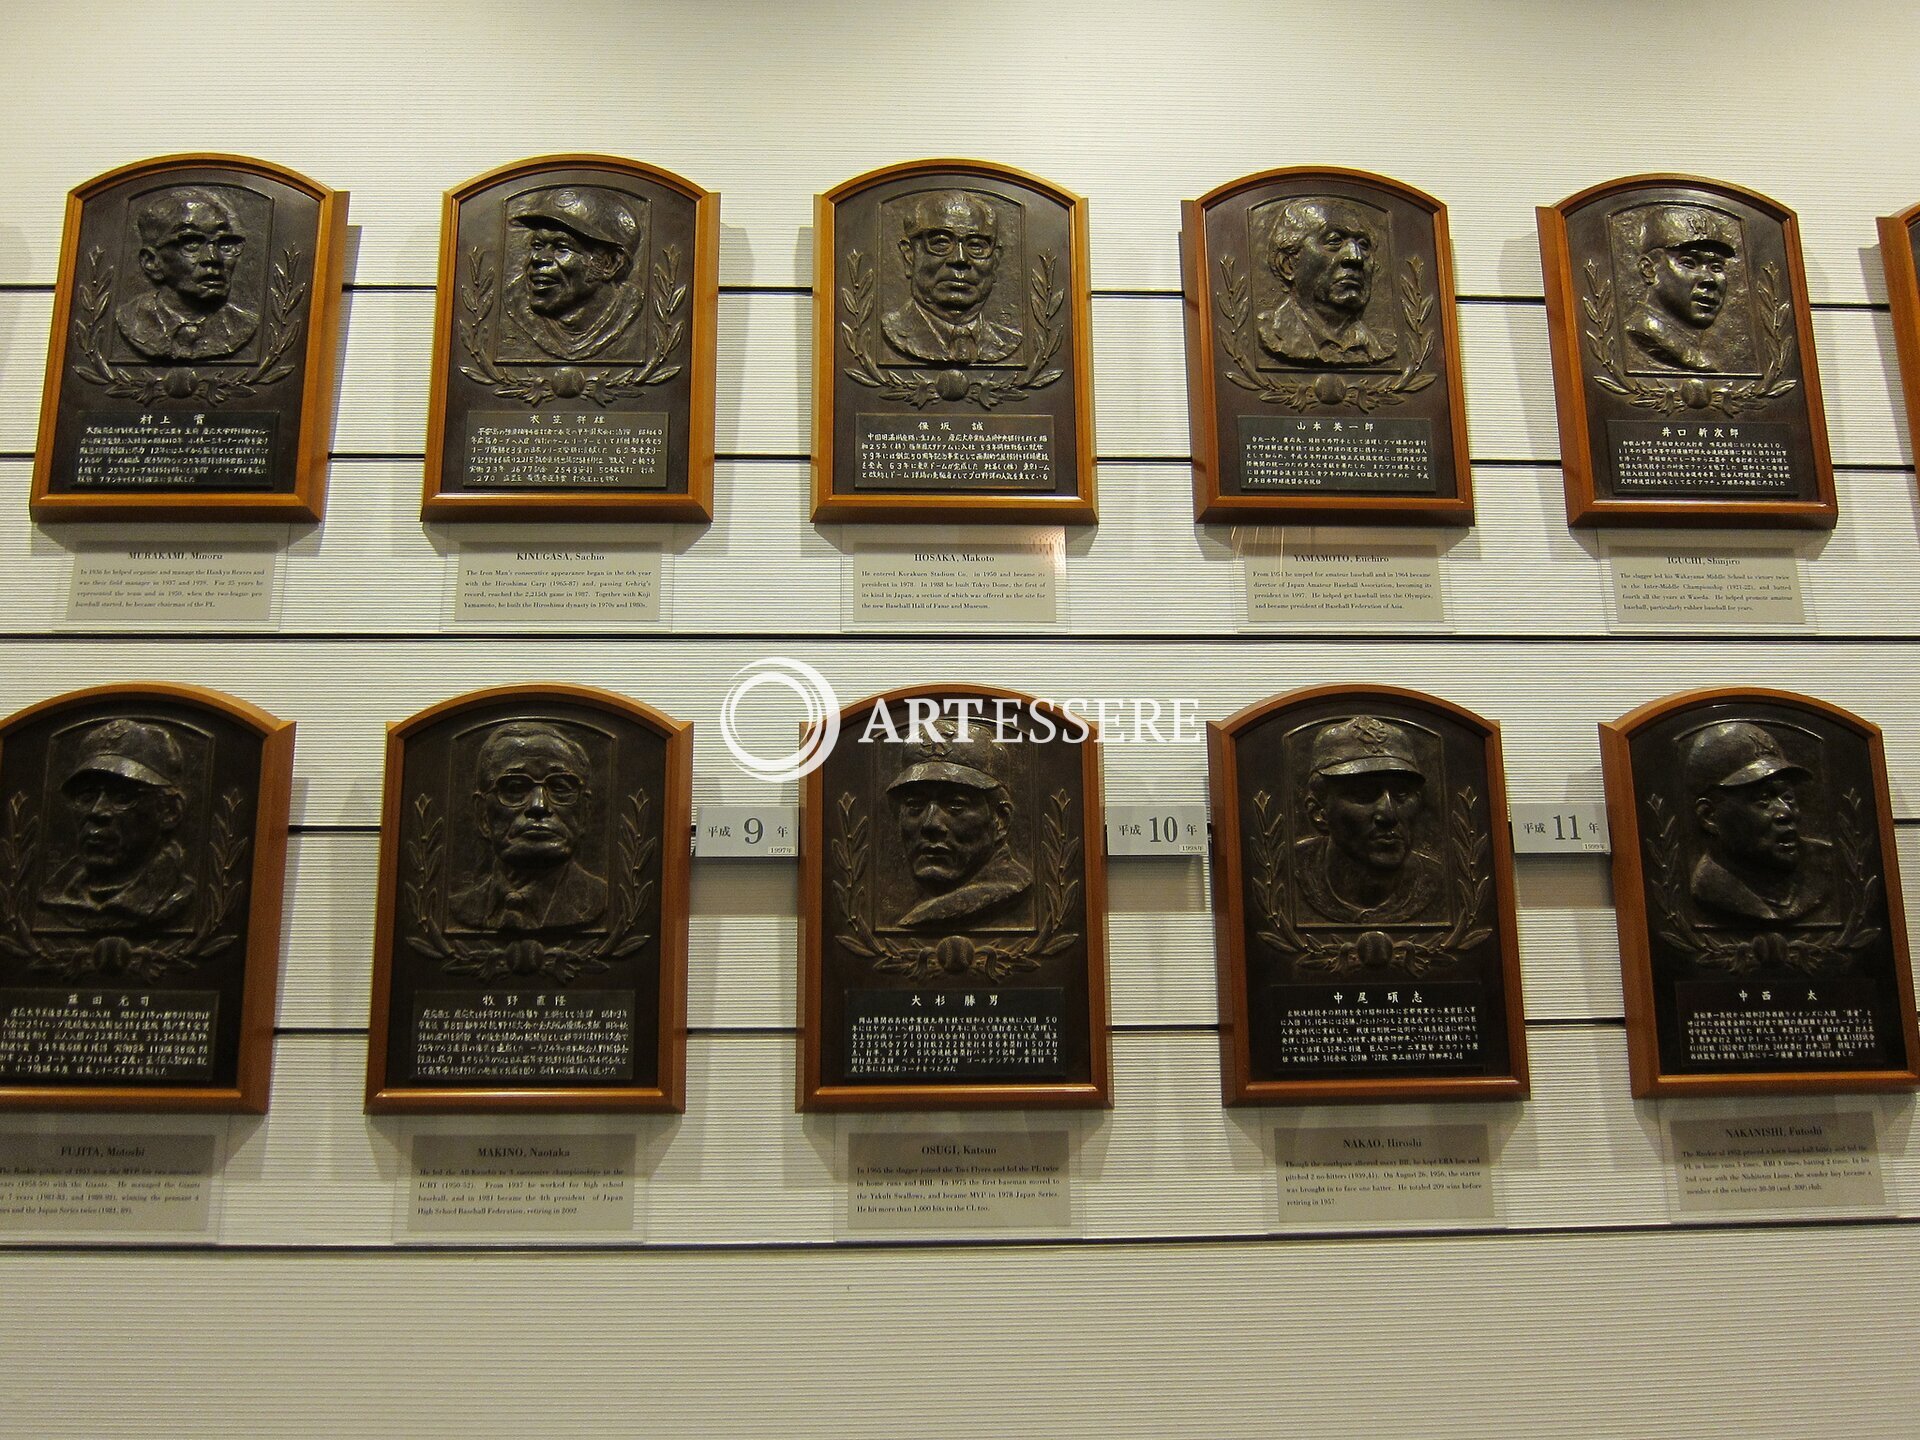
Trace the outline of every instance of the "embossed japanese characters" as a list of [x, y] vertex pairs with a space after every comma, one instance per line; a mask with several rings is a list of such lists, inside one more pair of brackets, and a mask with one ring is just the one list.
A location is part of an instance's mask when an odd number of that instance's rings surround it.
[[1878, 727], [1825, 702], [1777, 690], [1693, 691], [1648, 704], [1600, 729], [1609, 813], [1634, 1095], [1909, 1089], [1920, 1081], [1920, 1053], [1882, 744]]
[[1796, 216], [1773, 200], [1738, 186], [1681, 175], [1641, 175], [1597, 185], [1538, 213], [1569, 523], [1577, 525], [1765, 525], [1832, 528], [1837, 509]]
[[23, 710], [0, 727], [0, 1108], [266, 1112], [269, 1091], [294, 727], [232, 697], [186, 685], [106, 686], [64, 695]]
[[1088, 724], [1038, 700], [984, 687], [946, 686], [893, 691], [845, 709], [833, 751], [803, 783], [799, 1107], [809, 1109], [1101, 1106], [1110, 1103], [1103, 838], [1097, 744]]
[[1470, 524], [1473, 510], [1446, 207], [1436, 199], [1386, 177], [1353, 170], [1288, 168], [1243, 177], [1183, 205], [1182, 248], [1189, 406], [1197, 519], [1281, 519]]
[[319, 519], [324, 508], [348, 197], [275, 164], [228, 155], [185, 155], [140, 162], [92, 179], [69, 194], [30, 505], [39, 519]]
[[1920, 427], [1920, 267], [1915, 263], [1920, 256], [1920, 202], [1892, 215], [1878, 218], [1881, 258], [1886, 282], [1910, 431]]
[[818, 520], [950, 520], [1087, 523], [1095, 519], [1086, 201], [1019, 170], [972, 160], [927, 160], [871, 171], [815, 198], [813, 519]]
[[437, 519], [518, 520], [579, 515], [702, 522], [711, 518], [719, 197], [674, 174], [637, 162], [590, 154], [534, 158], [496, 169], [447, 193], [444, 209], [423, 514]]
[[1263, 702], [1208, 727], [1223, 1084], [1226, 1103], [1493, 1099], [1526, 1095], [1528, 1074], [1503, 771], [1497, 725], [1441, 699], [1390, 686], [1312, 688]]
[[389, 728], [366, 1097], [369, 1111], [680, 1110], [684, 1091], [685, 993], [691, 728], [620, 696], [574, 686], [498, 688], [450, 700]]

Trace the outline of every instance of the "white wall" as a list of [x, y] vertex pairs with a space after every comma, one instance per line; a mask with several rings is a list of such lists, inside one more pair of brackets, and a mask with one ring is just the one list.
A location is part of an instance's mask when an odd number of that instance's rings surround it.
[[[223, 687], [300, 722], [274, 1111], [235, 1125], [219, 1253], [28, 1248], [0, 1254], [0, 1433], [9, 1436], [763, 1435], [768, 1436], [1910, 1436], [1920, 1148], [1906, 1097], [1848, 1102], [1877, 1116], [1895, 1221], [1707, 1229], [1670, 1223], [1657, 1107], [1628, 1099], [1617, 955], [1604, 861], [1523, 861], [1518, 888], [1535, 1097], [1486, 1110], [1501, 1140], [1502, 1231], [1470, 1235], [1276, 1236], [1271, 1123], [1219, 1108], [1210, 925], [1201, 866], [1116, 862], [1111, 883], [1117, 1109], [1076, 1121], [1076, 1237], [1062, 1244], [897, 1248], [836, 1244], [840, 1124], [791, 1113], [794, 871], [695, 862], [688, 1115], [631, 1124], [652, 1166], [643, 1244], [608, 1251], [432, 1252], [390, 1247], [400, 1127], [360, 1115], [381, 726], [448, 695], [495, 682], [558, 680], [608, 685], [696, 723], [695, 800], [756, 798], [717, 740], [717, 703], [737, 667], [776, 648], [819, 664], [845, 698], [922, 679], [975, 678], [1048, 694], [1194, 696], [1209, 719], [1296, 684], [1383, 679], [1435, 690], [1503, 722], [1514, 799], [1597, 799], [1596, 721], [1691, 684], [1765, 682], [1834, 699], [1885, 726], [1910, 908], [1920, 901], [1920, 517], [1872, 219], [1920, 198], [1915, 35], [1905, 6], [1753, 3], [1690, 15], [1663, 3], [1149, 3], [653, 3], [175, 6], [101, 0], [0, 14], [0, 488], [0, 706], [106, 680], [166, 677]], [[60, 629], [73, 540], [27, 522], [26, 499], [64, 192], [108, 167], [172, 150], [232, 150], [277, 160], [354, 194], [341, 392], [327, 524], [289, 542], [279, 632], [236, 638], [88, 635]], [[441, 637], [448, 537], [416, 519], [440, 192], [502, 161], [559, 149], [625, 152], [723, 192], [716, 523], [671, 534], [674, 635]], [[917, 641], [839, 635], [840, 534], [805, 522], [811, 195], [861, 170], [927, 154], [979, 155], [1030, 169], [1090, 197], [1102, 526], [1068, 542], [1068, 635]], [[1175, 239], [1179, 200], [1266, 165], [1317, 162], [1383, 170], [1451, 204], [1479, 524], [1449, 544], [1455, 635], [1285, 640], [1237, 633], [1238, 572], [1226, 531], [1191, 524]], [[1843, 514], [1835, 533], [1800, 539], [1816, 631], [1741, 641], [1609, 637], [1596, 542], [1564, 528], [1532, 207], [1609, 176], [1660, 168], [1751, 184], [1800, 210]], [[1202, 799], [1205, 755], [1198, 746], [1110, 751], [1109, 800]]]

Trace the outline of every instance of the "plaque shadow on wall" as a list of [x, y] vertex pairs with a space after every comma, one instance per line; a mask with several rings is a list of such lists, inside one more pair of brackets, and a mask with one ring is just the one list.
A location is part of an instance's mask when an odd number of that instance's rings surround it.
[[1507, 809], [1498, 725], [1439, 698], [1390, 686], [1331, 686], [1276, 697], [1209, 725], [1214, 907], [1219, 980], [1223, 1095], [1227, 1104], [1523, 1099], [1529, 1086]]
[[802, 784], [798, 1108], [802, 1110], [1106, 1107], [1111, 1101], [1105, 926], [1105, 853], [1097, 738], [1087, 723], [1015, 691], [949, 684], [893, 690], [843, 709], [837, 743]]
[[1447, 211], [1440, 200], [1387, 177], [1348, 169], [1294, 167], [1263, 171], [1228, 183], [1184, 205], [1181, 237], [1190, 428], [1197, 520], [1471, 525], [1473, 504]]
[[1086, 200], [1021, 170], [975, 160], [937, 159], [904, 163], [868, 172], [816, 197], [814, 237], [814, 413], [812, 459], [814, 521], [1092, 523], [1096, 520]]
[[219, 691], [174, 684], [138, 684], [80, 690], [30, 707], [0, 725], [0, 793], [6, 810], [0, 848], [0, 1109], [266, 1112], [269, 1094], [295, 726]]
[[553, 155], [520, 161], [492, 170], [446, 193], [444, 204], [422, 516], [432, 520], [516, 521], [582, 518], [708, 522], [712, 509], [720, 197], [671, 172], [630, 160], [598, 155]]
[[1692, 176], [1654, 173], [1605, 182], [1537, 211], [1568, 519], [1571, 525], [1833, 528], [1837, 504], [1795, 212], [1754, 190]]
[[1629, 1058], [1634, 1096], [1818, 1093], [1911, 1089], [1920, 1083], [1920, 1047], [1882, 741], [1878, 726], [1824, 701], [1783, 691], [1729, 688], [1687, 692], [1649, 703], [1600, 728], [1627, 1019]]
[[687, 907], [692, 728], [622, 696], [578, 686], [514, 686], [457, 697], [389, 727], [366, 1092], [368, 1112], [681, 1111], [684, 1102]]
[[106, 173], [73, 190], [68, 197], [34, 470], [31, 511], [39, 520], [320, 520], [324, 507], [335, 392], [348, 197], [280, 165], [231, 155], [191, 154], [144, 161]]

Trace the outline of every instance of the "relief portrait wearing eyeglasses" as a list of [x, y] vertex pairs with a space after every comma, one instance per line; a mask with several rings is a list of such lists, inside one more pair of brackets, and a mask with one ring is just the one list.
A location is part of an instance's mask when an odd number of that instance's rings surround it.
[[119, 305], [114, 319], [121, 336], [138, 354], [155, 361], [206, 361], [234, 355], [252, 339], [259, 326], [259, 315], [232, 299], [231, 288], [246, 239], [233, 208], [214, 190], [191, 185], [165, 191], [138, 201], [129, 218], [139, 245], [137, 266], [151, 289]]
[[943, 190], [918, 197], [903, 210], [898, 248], [911, 290], [905, 302], [882, 316], [882, 330], [889, 344], [900, 354], [922, 361], [950, 364], [992, 364], [1007, 360], [1022, 342], [1019, 330], [996, 321], [986, 313], [1004, 248], [999, 211], [985, 196], [961, 190]]
[[498, 726], [480, 746], [474, 765], [473, 812], [491, 847], [487, 871], [449, 897], [454, 923], [469, 929], [492, 932], [532, 932], [581, 926], [597, 920], [607, 908], [608, 882], [582, 865], [574, 853], [589, 818], [591, 761], [584, 748], [553, 724], [536, 721], [513, 721]]

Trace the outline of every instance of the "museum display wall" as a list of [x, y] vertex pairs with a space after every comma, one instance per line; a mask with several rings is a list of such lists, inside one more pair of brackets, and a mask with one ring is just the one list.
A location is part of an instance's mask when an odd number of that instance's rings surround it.
[[[1830, 16], [1781, 2], [1720, 14], [1677, 75], [1667, 8], [1391, 3], [1350, 18], [1365, 55], [1333, 81], [1301, 57], [1332, 39], [1324, 13], [1298, 4], [982, 4], [963, 18], [882, 7], [582, 3], [561, 19], [498, 3], [392, 9], [348, 0], [219, 16], [220, 80], [182, 106], [181, 75], [206, 76], [208, 35], [113, 1], [0, 19], [0, 107], [20, 139], [0, 165], [0, 715], [91, 685], [160, 682], [213, 688], [296, 725], [270, 1111], [254, 1117], [7, 1113], [0, 1146], [215, 1135], [208, 1224], [191, 1238], [53, 1233], [17, 1214], [0, 1223], [0, 1291], [16, 1332], [0, 1435], [710, 1434], [715, 1435], [1905, 1435], [1919, 1397], [1903, 1295], [1919, 1282], [1920, 1148], [1908, 1092], [1633, 1100], [1609, 856], [1596, 851], [1513, 859], [1529, 1097], [1441, 1105], [1223, 1106], [1215, 928], [1206, 856], [1108, 857], [1105, 956], [1111, 1019], [1111, 1110], [799, 1114], [795, 1101], [802, 872], [794, 859], [690, 860], [683, 1114], [366, 1115], [386, 727], [467, 693], [514, 685], [597, 687], [693, 726], [692, 803], [792, 814], [800, 788], [750, 776], [722, 743], [720, 710], [742, 670], [775, 655], [817, 667], [845, 705], [907, 686], [983, 686], [1051, 700], [1182, 701], [1205, 723], [1303, 686], [1406, 686], [1498, 724], [1508, 802], [1601, 814], [1600, 724], [1683, 690], [1775, 688], [1819, 699], [1881, 727], [1903, 895], [1920, 899], [1920, 502], [1875, 223], [1920, 199], [1913, 30], [1890, 0]], [[992, 545], [982, 525], [813, 524], [814, 197], [868, 172], [933, 156], [1012, 165], [1086, 199], [1096, 523], [1063, 530], [1052, 620], [878, 628], [849, 596], [873, 544]], [[1397, 547], [1427, 561], [1443, 615], [1275, 621], [1248, 600], [1270, 530], [1195, 523], [1181, 282], [1181, 203], [1279, 166], [1363, 168], [1447, 205], [1474, 524], [1287, 532], [1308, 554]], [[1621, 555], [1753, 555], [1714, 533], [1568, 528], [1535, 209], [1622, 176], [1680, 172], [1753, 188], [1797, 213], [1839, 515], [1834, 529], [1742, 531], [1801, 609], [1729, 630], [1625, 615]], [[351, 194], [324, 521], [30, 519], [28, 515], [67, 192], [119, 166], [171, 153], [257, 156]], [[712, 523], [421, 521], [443, 194], [498, 168], [545, 155], [616, 155], [720, 195]], [[427, 1138], [632, 1143], [635, 1207], [625, 1233], [422, 1234], [403, 1218]], [[1066, 1138], [1066, 1209], [991, 1227], [878, 1234], [849, 1222], [852, 1157], [885, 1136]], [[1310, 1132], [1465, 1125], [1485, 1135], [1486, 1210], [1469, 1216], [1315, 1218], [1284, 1200], [1285, 1160]], [[1704, 1123], [1839, 1126], [1876, 1162], [1878, 1198], [1717, 1208], [1684, 1191], [1674, 1136]], [[647, 618], [467, 613], [458, 578], [478, 552], [592, 546], [659, 567]], [[98, 586], [145, 573], [139, 551], [193, 549], [254, 560], [269, 589], [236, 619], [156, 619]], [[1206, 805], [1205, 725], [1182, 744], [1115, 741], [1099, 754], [1104, 807]], [[741, 738], [763, 754], [790, 748], [800, 714], [743, 706]]]

